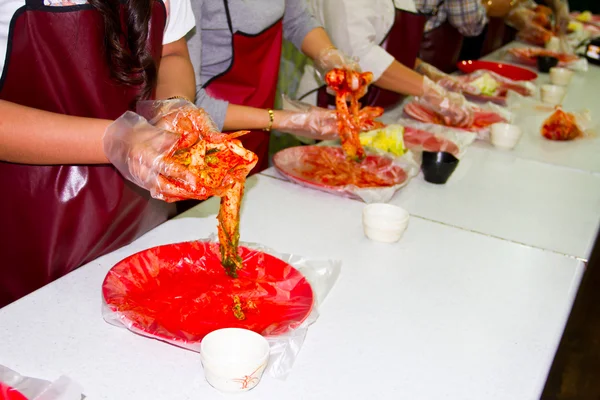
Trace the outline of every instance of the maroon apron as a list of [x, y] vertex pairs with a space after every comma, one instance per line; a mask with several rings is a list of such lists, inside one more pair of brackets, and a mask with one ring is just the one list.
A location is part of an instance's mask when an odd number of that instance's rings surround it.
[[[393, 24], [385, 38], [380, 45], [385, 50], [399, 62], [411, 69], [414, 68], [415, 63], [419, 53], [424, 28], [429, 15], [425, 14], [418, 14], [395, 8], [395, 18]], [[365, 106], [377, 106], [385, 108], [391, 108], [403, 100], [405, 96], [401, 94], [371, 85], [366, 95], [361, 99], [361, 103]], [[335, 107], [335, 97], [327, 93], [326, 86], [322, 86], [318, 91], [317, 100], [317, 105], [321, 107], [328, 108]]]
[[[68, 273], [91, 260], [125, 245], [167, 219], [174, 211], [174, 206], [149, 198], [149, 193], [124, 180], [112, 165], [70, 165], [40, 166], [0, 162], [0, 186], [3, 194], [0, 199], [0, 307]], [[138, 90], [116, 83], [111, 79], [103, 51], [104, 27], [102, 16], [89, 5], [57, 7], [44, 6], [43, 0], [27, 0], [25, 6], [18, 10], [12, 21], [8, 39], [8, 52], [0, 84], [0, 99], [43, 110], [75, 116], [115, 119], [125, 112], [138, 94]], [[160, 58], [166, 13], [163, 2], [154, 1], [149, 44], [156, 61]]]
[[460, 32], [447, 21], [438, 27], [424, 34], [419, 57], [423, 61], [428, 63], [446, 73], [450, 73], [456, 71], [464, 38]]
[[[233, 104], [262, 108], [273, 108], [275, 99], [283, 37], [282, 32], [282, 18], [258, 34], [249, 34], [233, 30], [232, 22], [229, 10], [228, 0], [223, 0], [227, 17], [229, 28], [232, 35], [232, 62], [228, 69], [221, 74], [214, 77], [203, 86], [209, 95], [215, 98], [225, 100]], [[254, 130], [240, 138], [245, 148], [254, 152], [258, 157], [258, 163], [250, 174], [257, 173], [269, 167], [269, 147], [270, 133], [262, 130]]]

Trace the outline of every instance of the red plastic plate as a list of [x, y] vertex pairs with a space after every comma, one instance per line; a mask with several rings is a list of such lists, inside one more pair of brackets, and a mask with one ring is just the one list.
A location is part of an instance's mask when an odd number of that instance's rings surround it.
[[[360, 198], [354, 193], [357, 187], [353, 182], [339, 179], [346, 174], [338, 173], [332, 173], [336, 179], [335, 184], [316, 177], [319, 170], [309, 164], [310, 160], [318, 158], [325, 153], [335, 161], [342, 162], [347, 158], [340, 147], [315, 146], [299, 146], [285, 149], [276, 153], [273, 159], [274, 165], [278, 171], [291, 180], [304, 186], [348, 197]], [[387, 183], [385, 185], [373, 186], [360, 186], [359, 189], [375, 189], [392, 187], [404, 183], [408, 178], [408, 174], [400, 166], [393, 163], [392, 159], [380, 155], [368, 154], [359, 167], [363, 171], [370, 174], [375, 174]]]
[[528, 81], [536, 79], [538, 75], [534, 72], [528, 69], [511, 64], [476, 60], [466, 60], [458, 63], [457, 65], [460, 70], [465, 73], [470, 73], [479, 70], [489, 70], [499, 74], [500, 75], [516, 81]]
[[0, 400], [27, 400], [27, 398], [15, 389], [7, 385], [0, 382]]
[[[299, 326], [310, 314], [314, 300], [312, 288], [303, 275], [286, 262], [268, 254], [241, 246], [240, 253], [244, 261], [244, 268], [240, 270], [238, 279], [233, 279], [226, 275], [220, 261], [218, 243], [203, 241], [193, 241], [154, 247], [135, 254], [119, 262], [108, 273], [103, 284], [103, 295], [106, 303], [112, 311], [118, 313], [121, 322], [131, 329], [152, 337], [178, 343], [184, 346], [200, 342], [205, 335], [217, 329], [232, 327], [249, 329], [264, 335], [278, 335]], [[240, 321], [233, 315], [234, 296], [238, 296], [244, 309], [245, 319]]]

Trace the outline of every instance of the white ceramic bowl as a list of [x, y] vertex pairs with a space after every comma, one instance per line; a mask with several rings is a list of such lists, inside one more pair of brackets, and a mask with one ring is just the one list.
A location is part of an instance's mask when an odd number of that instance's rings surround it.
[[201, 343], [201, 357], [206, 379], [211, 386], [220, 391], [228, 393], [236, 393], [248, 391], [256, 386], [259, 382], [267, 365], [270, 351], [268, 342], [263, 336], [250, 330], [235, 328], [227, 328], [214, 331], [205, 336]]
[[553, 105], [557, 105], [561, 104], [566, 94], [566, 88], [561, 86], [551, 85], [542, 85], [541, 90], [541, 98], [543, 102], [549, 104]]
[[408, 225], [409, 217], [409, 213], [401, 207], [383, 203], [375, 203], [364, 206], [363, 213], [363, 227], [365, 235], [372, 240], [388, 243], [398, 242], [402, 236]]
[[568, 86], [574, 74], [574, 72], [566, 68], [555, 67], [550, 69], [550, 79], [552, 84], [560, 86]]
[[506, 123], [496, 123], [491, 126], [491, 134], [490, 136], [492, 144], [497, 147], [504, 149], [511, 149], [515, 147], [519, 140], [521, 136], [522, 132], [518, 126]]

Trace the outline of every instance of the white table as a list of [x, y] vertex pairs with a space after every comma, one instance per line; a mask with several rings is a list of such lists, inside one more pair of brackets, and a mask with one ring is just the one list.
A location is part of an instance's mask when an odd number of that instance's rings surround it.
[[[586, 260], [592, 249], [600, 221], [600, 175], [545, 164], [517, 157], [511, 152], [504, 152], [482, 146], [468, 149], [450, 180], [444, 186], [427, 183], [420, 174], [394, 196], [390, 203], [402, 206], [412, 215], [488, 235]], [[262, 173], [273, 177], [282, 178], [273, 167]]]
[[[539, 129], [544, 119], [539, 119], [533, 124], [523, 124], [523, 118], [518, 118], [514, 122], [519, 125], [526, 126], [523, 136], [514, 151], [515, 155], [524, 158], [580, 170], [600, 173], [600, 135], [582, 140], [577, 140], [569, 142], [557, 142], [546, 140], [540, 134]], [[563, 103], [565, 111], [579, 111], [588, 108], [596, 125], [596, 132], [600, 134], [600, 103], [597, 99], [600, 95], [600, 67], [590, 64], [588, 71], [575, 73]], [[511, 62], [502, 57], [504, 50], [510, 47], [528, 47], [521, 43], [514, 42], [484, 58], [488, 60], [497, 60], [503, 62]], [[549, 74], [538, 73], [538, 78], [535, 83], [539, 86], [550, 83]]]
[[[579, 260], [414, 218], [401, 242], [394, 245], [377, 244], [363, 237], [360, 219], [362, 204], [313, 191], [260, 175], [252, 179], [243, 204], [241, 235], [244, 241], [259, 242], [283, 252], [290, 252], [316, 258], [340, 258], [343, 262], [341, 277], [321, 309], [321, 318], [313, 325], [290, 377], [284, 382], [265, 377], [259, 386], [243, 397], [250, 399], [487, 399], [537, 399], [541, 392], [584, 268]], [[218, 203], [215, 198], [152, 231], [130, 245], [101, 258], [26, 297], [0, 310], [0, 362], [26, 375], [52, 379], [64, 373], [82, 384], [89, 399], [171, 400], [223, 398], [203, 380], [199, 355], [107, 325], [102, 319], [100, 289], [105, 274], [113, 264], [132, 253], [155, 245], [205, 237], [215, 231]]]

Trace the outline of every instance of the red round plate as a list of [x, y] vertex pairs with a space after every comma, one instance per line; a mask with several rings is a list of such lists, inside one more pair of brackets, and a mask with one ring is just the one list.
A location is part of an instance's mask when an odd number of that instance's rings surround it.
[[465, 73], [470, 73], [479, 70], [489, 70], [499, 74], [500, 75], [516, 81], [528, 81], [536, 79], [538, 75], [534, 72], [528, 69], [517, 66], [512, 64], [487, 61], [473, 60], [467, 60], [463, 61], [460, 61], [457, 65], [460, 70]]
[[[347, 159], [341, 147], [315, 146], [298, 146], [284, 149], [274, 155], [273, 162], [278, 171], [291, 180], [304, 186], [348, 197], [361, 198], [354, 193], [356, 189], [370, 189], [387, 188], [402, 184], [408, 180], [408, 174], [400, 166], [395, 164], [391, 158], [373, 154], [368, 154], [361, 164], [352, 164], [358, 167], [352, 177], [361, 177], [363, 173], [370, 176], [375, 176], [384, 183], [377, 185], [357, 185], [347, 173], [337, 168], [337, 163], [343, 163]], [[324, 155], [334, 162], [331, 168], [314, 167], [310, 162], [319, 159]], [[327, 173], [330, 178], [324, 178], [317, 176], [323, 171]]]
[[[118, 313], [120, 321], [134, 331], [185, 346], [200, 342], [205, 335], [217, 329], [232, 327], [249, 329], [267, 336], [279, 335], [297, 327], [307, 318], [313, 307], [313, 291], [304, 276], [289, 264], [271, 255], [244, 247], [239, 248], [245, 265], [235, 280], [226, 275], [220, 261], [218, 242], [193, 241], [154, 247], [135, 254], [119, 262], [108, 273], [103, 283], [103, 294], [105, 302], [112, 311]], [[245, 316], [244, 320], [237, 319], [233, 312], [235, 296], [239, 297]]]
[[27, 398], [15, 389], [7, 385], [0, 382], [0, 400], [27, 400]]

